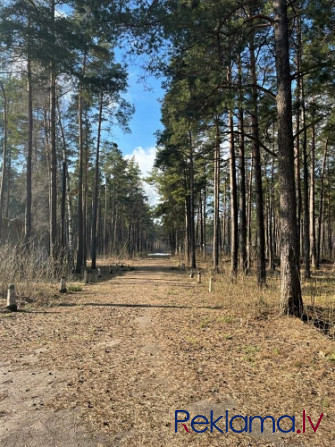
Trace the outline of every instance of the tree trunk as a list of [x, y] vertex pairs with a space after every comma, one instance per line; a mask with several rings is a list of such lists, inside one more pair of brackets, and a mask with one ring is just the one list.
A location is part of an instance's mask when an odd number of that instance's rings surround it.
[[243, 101], [242, 80], [242, 75], [241, 58], [239, 58], [239, 71], [238, 80], [240, 92], [239, 102], [240, 101], [238, 113], [239, 127], [240, 140], [239, 141], [239, 153], [240, 161], [239, 165], [240, 173], [240, 204], [239, 208], [240, 220], [240, 263], [242, 271], [246, 274], [247, 268], [247, 228], [246, 205], [246, 186], [245, 163], [245, 150], [244, 127], [244, 114], [242, 106]]
[[[230, 166], [230, 179], [231, 223], [231, 274], [233, 278], [237, 276], [238, 260], [238, 209], [237, 196], [236, 173], [235, 153], [234, 134], [233, 111], [229, 110], [228, 114], [229, 144]], [[228, 83], [231, 84], [231, 69], [229, 66], [228, 71]]]
[[[72, 202], [70, 192], [70, 177], [68, 169], [68, 159], [67, 148], [64, 130], [62, 123], [61, 113], [60, 110], [59, 103], [57, 100], [57, 106], [59, 125], [63, 142], [62, 147], [63, 175], [62, 198], [61, 210], [62, 234], [62, 247], [64, 251], [67, 248], [68, 265], [72, 268], [74, 263], [74, 241], [73, 228], [72, 213], [73, 215], [72, 206]], [[66, 223], [66, 207], [67, 209], [67, 226]], [[66, 230], [66, 225], [67, 227], [67, 233]]]
[[[311, 264], [314, 269], [318, 269], [319, 267], [317, 260], [316, 234], [315, 221], [315, 139], [316, 141], [315, 132], [315, 126], [313, 123], [312, 128], [312, 139], [311, 150], [310, 155], [311, 153], [310, 168], [310, 192], [309, 196], [310, 200], [309, 204], [310, 220], [310, 252]], [[314, 120], [314, 117], [311, 119]]]
[[207, 246], [207, 240], [206, 236], [207, 226], [207, 188], [205, 184], [203, 195], [203, 230], [202, 228], [203, 236], [203, 259], [206, 260], [207, 249], [206, 244]]
[[289, 57], [288, 22], [286, 0], [274, 0], [275, 23], [274, 27], [277, 82], [277, 102], [278, 124], [278, 164], [280, 199], [281, 253], [281, 309], [283, 313], [301, 317], [303, 312], [303, 305], [301, 293], [299, 263], [299, 244], [297, 232], [296, 213], [296, 195], [294, 171], [294, 146], [292, 124], [292, 107], [291, 84]]
[[84, 133], [85, 137], [84, 146], [84, 164], [85, 162], [84, 170], [85, 178], [84, 176], [83, 193], [83, 218], [84, 240], [84, 266], [86, 266], [87, 259], [87, 255], [89, 252], [90, 241], [89, 218], [88, 220], [89, 208], [88, 198], [89, 192], [89, 169], [90, 147], [90, 133], [89, 128], [88, 107], [85, 107], [84, 114], [85, 131]]
[[[296, 90], [296, 100], [297, 104], [296, 121], [296, 128], [295, 151], [295, 171], [296, 193], [297, 215], [297, 231], [299, 243], [299, 258], [302, 251], [301, 237], [301, 225], [302, 203], [301, 183], [300, 174], [300, 125], [301, 115], [300, 111], [301, 103], [301, 77], [298, 77], [297, 81]], [[297, 18], [297, 63], [296, 70], [299, 74], [301, 70], [302, 54], [302, 39], [301, 22], [301, 18], [299, 15]]]
[[198, 216], [198, 230], [200, 239], [199, 242], [200, 248], [200, 252], [202, 256], [203, 259], [204, 255], [204, 245], [203, 218], [203, 206], [202, 195], [202, 191], [200, 191], [199, 199]]
[[254, 160], [252, 157], [249, 176], [248, 198], [247, 207], [247, 262], [247, 269], [246, 273], [248, 273], [250, 270], [252, 266], [252, 198], [253, 176], [253, 166]]
[[3, 143], [2, 164], [2, 168], [0, 188], [0, 242], [1, 240], [1, 235], [2, 223], [4, 215], [3, 211], [5, 209], [4, 205], [5, 201], [5, 185], [8, 189], [8, 176], [7, 178], [8, 171], [7, 167], [8, 159], [7, 161], [8, 155], [7, 153], [8, 149], [8, 128], [7, 109], [8, 107], [7, 98], [4, 86], [2, 82], [0, 82], [0, 87], [2, 92], [4, 104], [3, 107]]
[[[79, 89], [78, 108], [78, 116], [79, 138], [78, 144], [79, 148], [79, 161], [78, 184], [78, 242], [77, 259], [76, 272], [81, 274], [84, 263], [84, 239], [83, 216], [83, 173], [84, 151], [84, 143], [83, 114], [83, 100], [82, 85]], [[82, 68], [82, 75], [85, 76], [86, 62], [86, 52], [84, 56]]]
[[[53, 59], [50, 64], [50, 159], [51, 163], [50, 167], [51, 181], [50, 214], [50, 255], [53, 260], [55, 260], [57, 256], [57, 246], [56, 248], [57, 240], [57, 162], [56, 139], [56, 79], [55, 64]], [[51, 0], [51, 12], [52, 26], [54, 22], [55, 10], [55, 1]]]
[[250, 46], [250, 71], [252, 87], [252, 104], [251, 108], [252, 140], [252, 151], [254, 163], [255, 188], [256, 204], [257, 231], [258, 233], [257, 256], [257, 274], [259, 287], [266, 285], [265, 248], [264, 210], [263, 195], [262, 175], [260, 149], [258, 115], [258, 98], [257, 85], [256, 62], [254, 44], [254, 39], [253, 37]]
[[95, 172], [94, 184], [93, 199], [92, 221], [91, 240], [91, 268], [96, 270], [96, 260], [97, 238], [96, 232], [97, 220], [98, 203], [99, 187], [99, 163], [100, 149], [101, 127], [102, 122], [103, 102], [103, 92], [101, 92], [100, 97], [98, 127], [97, 142], [96, 149]]
[[269, 255], [269, 264], [268, 264], [270, 271], [275, 271], [275, 263], [274, 234], [274, 219], [275, 221], [274, 214], [274, 161], [272, 158], [271, 165], [271, 176], [269, 196], [269, 241], [268, 245]]
[[33, 110], [32, 87], [32, 81], [31, 60], [30, 56], [29, 41], [28, 43], [27, 66], [28, 108], [28, 139], [27, 144], [26, 167], [26, 196], [25, 219], [25, 243], [28, 248], [30, 241], [31, 237], [32, 225], [32, 160], [33, 138]]
[[189, 182], [190, 190], [190, 223], [189, 221], [190, 226], [189, 231], [190, 229], [190, 246], [191, 264], [191, 268], [196, 268], [196, 250], [195, 237], [194, 206], [194, 162], [193, 145], [193, 141], [191, 132], [189, 132], [190, 156], [190, 184]]
[[307, 142], [307, 132], [306, 113], [304, 91], [304, 82], [302, 78], [301, 83], [301, 96], [302, 114], [303, 136], [303, 188], [304, 230], [304, 243], [303, 247], [304, 263], [304, 278], [309, 279], [311, 275], [310, 268], [310, 236], [309, 238], [310, 230], [309, 201], [308, 167]]
[[10, 201], [11, 181], [11, 162], [12, 158], [11, 153], [11, 148], [9, 147], [7, 147], [7, 176], [6, 174], [7, 180], [7, 186], [6, 190], [7, 199], [6, 197], [5, 216], [7, 218], [9, 218]]
[[103, 224], [103, 252], [105, 258], [107, 254], [108, 237], [107, 239], [107, 216], [108, 196], [108, 177], [106, 173], [105, 178], [104, 198], [104, 205]]
[[212, 254], [213, 258], [213, 269], [218, 271], [219, 263], [219, 236], [220, 228], [219, 215], [220, 193], [220, 156], [221, 158], [220, 149], [220, 138], [219, 119], [217, 116], [216, 123], [216, 135], [214, 155], [214, 203], [213, 226], [213, 250]]
[[325, 145], [323, 161], [322, 168], [320, 183], [320, 204], [319, 206], [318, 225], [317, 250], [317, 260], [318, 264], [320, 264], [321, 254], [322, 249], [321, 236], [321, 229], [323, 220], [324, 198], [324, 179], [325, 175], [327, 158], [328, 148], [328, 136]]

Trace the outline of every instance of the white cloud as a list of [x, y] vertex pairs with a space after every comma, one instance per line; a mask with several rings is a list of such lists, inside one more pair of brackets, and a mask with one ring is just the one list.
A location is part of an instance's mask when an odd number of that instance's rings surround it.
[[[130, 160], [134, 155], [135, 160], [138, 164], [140, 168], [143, 179], [148, 176], [153, 168], [157, 149], [154, 147], [144, 148], [139, 146], [134, 149], [132, 153], [126, 155], [124, 159]], [[148, 197], [150, 205], [155, 205], [159, 200], [159, 196], [155, 188], [144, 181], [143, 180], [143, 185], [145, 193]]]
[[138, 164], [140, 168], [143, 177], [145, 177], [149, 174], [153, 167], [155, 159], [156, 153], [156, 147], [142, 148], [144, 147], [139, 146], [134, 149], [132, 153], [126, 155], [124, 158], [128, 160], [134, 156], [135, 160]]

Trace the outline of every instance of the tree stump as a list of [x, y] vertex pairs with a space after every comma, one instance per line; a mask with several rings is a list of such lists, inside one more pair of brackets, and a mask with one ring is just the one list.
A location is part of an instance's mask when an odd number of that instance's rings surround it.
[[194, 274], [193, 270], [191, 270], [190, 277], [191, 279], [194, 278]]
[[67, 292], [66, 283], [66, 278], [62, 277], [60, 280], [60, 287], [59, 292], [61, 293], [65, 293]]
[[10, 284], [8, 288], [7, 299], [7, 309], [11, 310], [12, 311], [17, 311], [17, 307], [16, 298], [15, 288], [14, 284]]

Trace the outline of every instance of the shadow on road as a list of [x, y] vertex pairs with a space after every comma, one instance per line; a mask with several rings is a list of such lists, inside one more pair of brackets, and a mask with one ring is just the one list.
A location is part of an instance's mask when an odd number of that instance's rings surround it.
[[195, 306], [161, 305], [142, 304], [112, 303], [59, 303], [59, 306], [69, 307], [84, 306], [112, 307], [136, 308], [150, 308], [183, 309], [197, 309], [218, 310], [223, 309], [223, 306]]

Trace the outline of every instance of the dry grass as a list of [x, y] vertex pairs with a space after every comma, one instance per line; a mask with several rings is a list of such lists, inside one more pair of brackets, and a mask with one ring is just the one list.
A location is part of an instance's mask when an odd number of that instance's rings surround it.
[[14, 246], [6, 245], [0, 247], [0, 296], [6, 296], [7, 290], [9, 284], [15, 284], [17, 292], [19, 296], [34, 300], [42, 299], [42, 301], [51, 294], [55, 293], [56, 285], [61, 276], [71, 277], [71, 274], [64, 264], [56, 264], [47, 259], [45, 254], [38, 249], [32, 248], [29, 252], [25, 250], [24, 246], [20, 245]]

